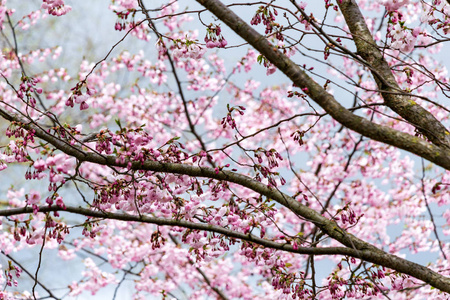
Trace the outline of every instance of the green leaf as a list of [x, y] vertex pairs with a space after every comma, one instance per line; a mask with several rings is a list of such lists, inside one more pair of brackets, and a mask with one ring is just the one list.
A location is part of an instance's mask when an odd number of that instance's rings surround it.
[[257, 61], [260, 65], [261, 64], [263, 60], [263, 56], [261, 53], [259, 56], [258, 54]]

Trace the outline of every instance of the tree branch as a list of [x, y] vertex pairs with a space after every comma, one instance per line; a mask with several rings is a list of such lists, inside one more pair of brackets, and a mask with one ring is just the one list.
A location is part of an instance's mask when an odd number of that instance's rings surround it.
[[[187, 221], [146, 216], [133, 215], [122, 213], [114, 213], [102, 211], [97, 211], [80, 207], [68, 206], [64, 209], [57, 206], [39, 206], [39, 213], [44, 213], [57, 211], [60, 212], [66, 212], [81, 215], [88, 217], [104, 219], [117, 220], [129, 222], [147, 223], [162, 226], [174, 226], [203, 231], [218, 233], [228, 237], [250, 242], [256, 244], [269, 248], [300, 254], [313, 255], [344, 255], [359, 258], [361, 253], [357, 250], [344, 247], [328, 247], [324, 248], [310, 247], [299, 247], [296, 249], [291, 245], [287, 243], [280, 243], [261, 238], [251, 234], [246, 234], [232, 230], [219, 226], [202, 223], [196, 223]], [[33, 213], [33, 207], [23, 207], [3, 210], [0, 210], [0, 217], [12, 216], [30, 213]]]
[[24, 268], [22, 264], [21, 264], [11, 256], [1, 251], [2, 254], [12, 261], [22, 269], [34, 282], [38, 284], [49, 294], [48, 297], [51, 298], [58, 300], [60, 299], [52, 293], [53, 292], [42, 283], [32, 274], [25, 268]]
[[398, 94], [398, 92], [403, 92], [396, 80], [388, 63], [384, 58], [383, 54], [377, 46], [367, 26], [364, 18], [355, 0], [345, 0], [337, 2], [353, 37], [358, 53], [371, 67], [371, 71], [386, 105], [402, 117], [416, 126], [430, 141], [439, 146], [444, 146], [447, 150], [450, 149], [450, 133], [431, 113], [412, 100], [410, 95]]
[[[194, 177], [203, 177], [235, 183], [252, 190], [286, 207], [299, 216], [317, 225], [323, 233], [338, 241], [348, 247], [347, 251], [354, 250], [361, 250], [357, 252], [350, 252], [358, 255], [354, 257], [387, 267], [412, 276], [425, 282], [443, 291], [450, 293], [450, 279], [420, 265], [387, 253], [343, 230], [335, 221], [327, 219], [318, 212], [300, 203], [293, 198], [248, 176], [224, 170], [218, 172], [214, 168], [193, 166], [186, 164], [160, 162], [147, 160], [143, 162], [131, 162], [131, 169], [167, 173], [188, 175]], [[77, 146], [73, 146], [47, 132], [34, 124], [26, 122], [0, 108], [0, 115], [8, 120], [22, 123], [24, 128], [34, 130], [35, 136], [43, 139], [68, 155], [76, 158], [81, 162], [89, 162], [107, 166], [126, 167], [130, 161], [118, 162], [116, 157], [90, 152], [86, 152]], [[185, 221], [163, 220], [160, 225], [183, 226]], [[233, 237], [248, 240], [244, 234], [233, 236], [236, 232], [231, 232], [227, 229], [219, 227], [217, 233], [221, 230]], [[121, 215], [120, 220], [137, 221], [143, 221], [138, 217], [127, 215]], [[210, 229], [212, 225], [191, 223], [200, 227], [194, 229], [205, 230]], [[273, 248], [293, 252], [288, 250], [291, 246], [274, 244]], [[107, 217], [109, 213], [95, 212], [97, 217]], [[89, 209], [82, 212], [93, 214]], [[31, 212], [32, 208], [26, 208], [26, 212]], [[438, 147], [433, 145], [429, 144], [430, 147]], [[4, 215], [0, 211], [0, 216]], [[187, 221], [186, 225], [191, 224]], [[253, 237], [250, 241], [254, 242]]]
[[[347, 242], [354, 243], [354, 247], [329, 247], [325, 248], [307, 247], [300, 247], [296, 249], [291, 245], [284, 243], [279, 243], [257, 237], [251, 234], [246, 234], [238, 232], [218, 226], [208, 224], [196, 223], [186, 221], [125, 214], [96, 211], [79, 207], [74, 207], [68, 206], [65, 210], [57, 206], [40, 206], [38, 212], [64, 211], [81, 215], [105, 219], [111, 219], [132, 222], [148, 223], [163, 226], [175, 226], [192, 229], [218, 233], [229, 237], [238, 239], [260, 245], [265, 247], [299, 254], [314, 255], [344, 255], [357, 258], [383, 266], [411, 276], [421, 280], [445, 292], [450, 292], [450, 279], [422, 266], [387, 253], [367, 243], [362, 241], [338, 228], [336, 224], [333, 230], [341, 236], [340, 240]], [[0, 216], [8, 216], [24, 214], [33, 212], [32, 207], [24, 207], [0, 211]]]
[[432, 144], [422, 139], [393, 129], [389, 127], [377, 124], [352, 113], [344, 107], [330, 94], [320, 85], [310, 77], [296, 64], [281, 52], [263, 36], [240, 18], [224, 4], [217, 0], [196, 0], [226, 24], [237, 34], [251, 45], [263, 55], [282, 72], [297, 86], [303, 89], [306, 89], [309, 96], [337, 121], [346, 127], [374, 140], [388, 144], [413, 153], [430, 161], [446, 169], [450, 170], [450, 158], [448, 148]]

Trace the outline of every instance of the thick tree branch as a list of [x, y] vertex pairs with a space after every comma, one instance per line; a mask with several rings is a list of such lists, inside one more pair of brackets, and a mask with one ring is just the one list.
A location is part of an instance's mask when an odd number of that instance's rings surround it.
[[450, 133], [433, 115], [411, 99], [411, 96], [402, 94], [403, 91], [398, 84], [387, 61], [385, 59], [383, 54], [377, 46], [367, 26], [364, 18], [355, 0], [336, 1], [337, 2], [349, 28], [356, 46], [358, 54], [371, 66], [371, 71], [386, 105], [402, 117], [417, 127], [430, 141], [439, 146], [444, 146], [447, 150], [450, 149]]
[[424, 140], [379, 124], [374, 123], [366, 119], [352, 113], [344, 107], [330, 94], [320, 85], [311, 78], [296, 64], [281, 52], [263, 36], [240, 18], [226, 6], [217, 0], [196, 0], [217, 17], [230, 27], [232, 30], [256, 49], [289, 78], [290, 78], [295, 85], [303, 89], [306, 89], [309, 96], [337, 121], [346, 127], [374, 140], [388, 144], [413, 153], [430, 161], [446, 169], [450, 170], [450, 157], [448, 147], [439, 147], [442, 143], [438, 145], [434, 145]]
[[[65, 210], [57, 206], [40, 206], [39, 212], [63, 211], [96, 218], [118, 220], [132, 222], [148, 223], [163, 226], [175, 226], [192, 229], [218, 233], [229, 237], [238, 239], [260, 245], [265, 247], [299, 254], [314, 255], [345, 255], [367, 261], [404, 273], [421, 280], [445, 292], [450, 293], [450, 279], [422, 266], [387, 253], [339, 229], [335, 223], [333, 230], [341, 236], [340, 240], [346, 241], [354, 244], [355, 247], [350, 246], [346, 248], [342, 247], [329, 247], [325, 248], [309, 247], [300, 247], [294, 250], [293, 246], [285, 243], [279, 243], [257, 237], [253, 235], [238, 232], [218, 226], [208, 224], [196, 223], [181, 220], [167, 219], [146, 216], [142, 216], [91, 210], [85, 208], [68, 206]], [[9, 209], [0, 211], [0, 216], [10, 216], [28, 213], [33, 213], [33, 209], [29, 207]]]
[[[64, 209], [58, 206], [39, 206], [39, 213], [43, 213], [56, 211], [61, 212], [67, 212], [94, 218], [117, 220], [129, 222], [147, 223], [162, 226], [174, 226], [203, 231], [218, 233], [228, 237], [250, 242], [256, 244], [269, 248], [300, 254], [315, 255], [345, 255], [357, 258], [360, 258], [361, 251], [344, 247], [328, 247], [324, 248], [310, 247], [298, 247], [296, 250], [292, 245], [285, 243], [280, 243], [261, 238], [251, 234], [247, 234], [235, 231], [219, 226], [201, 223], [196, 223], [182, 220], [168, 219], [146, 216], [133, 215], [122, 213], [114, 213], [89, 209], [78, 207], [68, 206]], [[23, 207], [10, 209], [0, 210], [0, 217], [13, 216], [30, 213], [33, 213], [33, 207]]]
[[[450, 279], [420, 265], [387, 253], [341, 229], [337, 223], [324, 217], [318, 212], [300, 203], [293, 198], [250, 177], [229, 171], [217, 171], [213, 168], [201, 167], [185, 164], [160, 162], [147, 160], [143, 163], [139, 162], [132, 162], [131, 170], [143, 170], [156, 172], [188, 175], [194, 177], [203, 177], [235, 183], [252, 190], [286, 207], [299, 216], [317, 225], [323, 233], [338, 241], [348, 247], [347, 251], [360, 250], [356, 252], [350, 252], [357, 258], [380, 265], [417, 278], [443, 291], [450, 293]], [[58, 149], [82, 162], [89, 162], [108, 166], [127, 167], [128, 161], [118, 162], [116, 157], [90, 152], [86, 152], [54, 136], [32, 123], [27, 124], [17, 116], [11, 115], [0, 107], [0, 115], [9, 120], [23, 123], [25, 128], [35, 130], [35, 136], [48, 142]], [[253, 242], [260, 241], [255, 238], [250, 238], [246, 235], [223, 228], [205, 224], [190, 223], [185, 221], [152, 219], [154, 224], [188, 227], [193, 226], [199, 230], [208, 230], [225, 234], [229, 236]], [[97, 217], [116, 216], [119, 220], [130, 221], [136, 221], [151, 220], [143, 217], [127, 215], [119, 215], [103, 212], [94, 212], [77, 208], [74, 212]], [[273, 248], [287, 251], [292, 246], [263, 240], [268, 245], [272, 245]], [[16, 214], [30, 212], [31, 208], [17, 209]], [[45, 208], [41, 211], [58, 210], [58, 208]], [[5, 211], [0, 212], [0, 216], [5, 215]], [[305, 251], [305, 254], [316, 254]], [[9, 213], [16, 210], [8, 210]]]

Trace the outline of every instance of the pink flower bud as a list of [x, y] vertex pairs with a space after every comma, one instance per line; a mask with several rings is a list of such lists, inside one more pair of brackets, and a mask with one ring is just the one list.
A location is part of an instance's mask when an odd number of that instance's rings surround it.
[[223, 38], [220, 42], [220, 47], [224, 48], [227, 44], [227, 41], [224, 39]]
[[80, 106], [80, 110], [85, 110], [89, 108], [89, 106], [86, 102], [82, 102]]
[[206, 43], [206, 47], [209, 48], [215, 48], [216, 46], [215, 42], [211, 41], [209, 41]]
[[65, 103], [66, 106], [74, 107], [73, 99], [71, 96]]

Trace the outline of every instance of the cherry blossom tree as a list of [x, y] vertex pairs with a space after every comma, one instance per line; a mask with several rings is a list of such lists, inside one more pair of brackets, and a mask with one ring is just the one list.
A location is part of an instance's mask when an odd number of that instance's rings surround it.
[[[0, 299], [59, 299], [100, 294], [110, 290], [113, 299], [127, 286], [133, 299], [444, 299], [450, 298], [450, 193], [449, 79], [444, 59], [450, 27], [450, 5], [444, 1], [403, 0], [269, 1], [236, 2], [215, 0], [173, 1], [113, 0], [106, 3], [103, 14], [115, 17], [107, 32], [85, 31], [83, 38], [93, 38], [93, 49], [104, 46], [103, 38], [117, 33], [120, 37], [99, 57], [92, 57], [88, 48], [81, 63], [60, 56], [77, 50], [67, 40], [75, 26], [60, 25], [74, 13], [84, 17], [75, 23], [90, 23], [89, 11], [77, 11], [77, 3], [60, 0], [44, 0], [27, 3], [1, 0], [2, 54], [0, 61], [0, 113], [2, 130], [0, 164], [2, 183], [0, 248], [1, 252]], [[58, 275], [46, 271], [57, 265]]]

